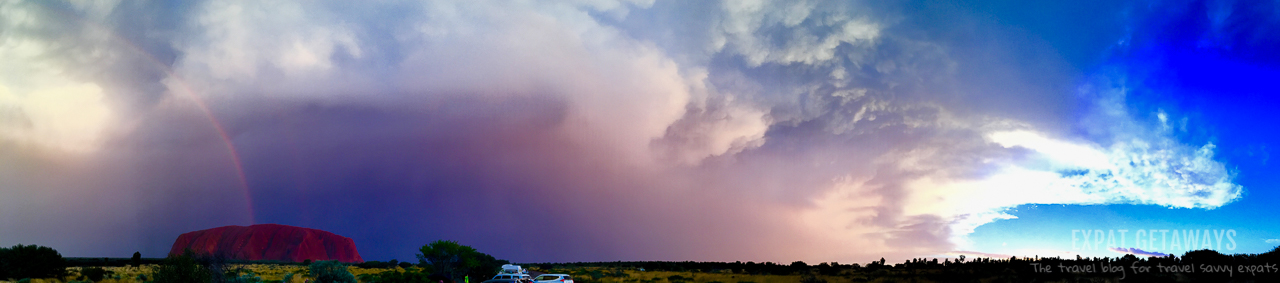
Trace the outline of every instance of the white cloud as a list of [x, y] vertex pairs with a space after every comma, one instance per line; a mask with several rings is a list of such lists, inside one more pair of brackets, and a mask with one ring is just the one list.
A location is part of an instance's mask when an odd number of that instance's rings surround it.
[[[74, 152], [95, 151], [103, 140], [104, 130], [113, 124], [114, 111], [109, 105], [102, 88], [95, 83], [82, 81], [46, 58], [56, 45], [35, 38], [18, 35], [0, 39], [0, 76], [0, 139], [44, 146]], [[0, 18], [8, 18], [0, 26], [0, 31], [13, 31], [41, 24], [39, 15], [5, 5], [0, 14]]]
[[[1167, 136], [1149, 136], [1115, 143], [1103, 149], [1092, 143], [1073, 145], [1066, 141], [1031, 138], [1040, 141], [1025, 145], [1036, 150], [1033, 156], [1042, 156], [1047, 164], [1010, 163], [999, 165], [1005, 169], [976, 183], [984, 189], [960, 197], [980, 196], [960, 202], [975, 207], [976, 211], [961, 211], [960, 214], [994, 212], [1022, 204], [1143, 204], [1185, 208], [1216, 208], [1238, 199], [1242, 193], [1242, 187], [1231, 182], [1232, 176], [1222, 164], [1212, 159], [1214, 146], [1210, 144], [1197, 148], [1175, 142]], [[957, 228], [985, 224], [960, 221]], [[1012, 178], [1013, 182], [1000, 182]], [[964, 230], [957, 229], [962, 235]], [[1003, 191], [998, 188], [1010, 188]]]
[[1112, 165], [1107, 155], [1095, 145], [1088, 143], [1079, 144], [1046, 138], [1041, 134], [1023, 130], [1017, 131], [999, 131], [990, 133], [986, 136], [989, 140], [1007, 148], [1012, 147], [1022, 147], [1033, 150], [1040, 154], [1044, 155], [1057, 163], [1061, 163], [1070, 167], [1061, 169], [1110, 169]]
[[[837, 228], [816, 225], [815, 229], [850, 238], [867, 237], [867, 231], [906, 229], [912, 217], [935, 216], [945, 220], [949, 243], [960, 249], [972, 248], [967, 236], [978, 227], [998, 220], [1015, 218], [1006, 210], [1023, 204], [1141, 204], [1185, 208], [1214, 209], [1240, 198], [1244, 188], [1232, 182], [1233, 174], [1220, 162], [1214, 160], [1214, 145], [1193, 146], [1176, 141], [1170, 128], [1139, 122], [1116, 104], [1123, 99], [1102, 99], [1097, 107], [1106, 118], [1093, 120], [1126, 126], [1109, 128], [1101, 142], [1051, 135], [1022, 122], [994, 118], [954, 116], [945, 110], [938, 116], [910, 112], [913, 107], [895, 106], [881, 107], [873, 113], [887, 117], [900, 116], [898, 127], [865, 129], [861, 134], [890, 135], [899, 129], [931, 135], [916, 137], [922, 141], [902, 144], [873, 161], [881, 168], [878, 172], [855, 172], [841, 179], [825, 194], [818, 195], [809, 214], [812, 223], [825, 223], [816, 219], [844, 219], [835, 223]], [[1124, 95], [1120, 91], [1108, 95]]]
[[681, 73], [679, 67], [651, 44], [629, 38], [615, 29], [600, 24], [585, 11], [563, 4], [535, 5], [528, 3], [514, 5], [485, 2], [466, 3], [432, 3], [425, 18], [415, 20], [416, 31], [401, 35], [402, 45], [414, 47], [407, 54], [395, 83], [400, 90], [445, 95], [468, 95], [482, 97], [539, 97], [564, 101], [568, 105], [566, 127], [583, 140], [597, 140], [620, 151], [622, 160], [649, 162], [649, 142], [663, 136], [669, 126], [684, 115], [685, 109], [704, 87], [698, 73]]
[[1103, 149], [1091, 143], [1075, 144], [1065, 141], [1053, 140], [1031, 133], [1019, 131], [1015, 132], [997, 132], [989, 135], [993, 141], [1007, 147], [1019, 146], [1035, 150], [1036, 154], [1043, 156], [1048, 166], [1035, 169], [1038, 174], [1051, 174], [1057, 182], [1081, 193], [1095, 196], [1100, 203], [1126, 203], [1151, 204], [1185, 208], [1216, 208], [1232, 201], [1240, 196], [1240, 186], [1231, 183], [1231, 175], [1222, 164], [1213, 160], [1213, 144], [1207, 144], [1198, 148], [1180, 144], [1167, 137], [1159, 136], [1120, 141]]
[[[846, 8], [829, 2], [815, 1], [724, 1], [722, 17], [710, 45], [713, 51], [726, 51], [743, 56], [749, 64], [757, 66], [764, 63], [789, 64], [793, 63], [814, 64], [826, 62], [836, 57], [836, 47], [842, 44], [863, 46], [870, 45], [880, 34], [880, 25], [864, 17], [829, 11]], [[778, 33], [786, 39], [780, 42], [769, 35], [768, 30], [782, 28], [788, 31]]]
[[0, 85], [0, 126], [0, 138], [43, 145], [58, 149], [76, 152], [83, 152], [96, 150], [102, 141], [102, 134], [112, 121], [113, 112], [107, 105], [101, 88], [94, 84], [67, 82], [62, 85], [48, 86], [25, 93], [16, 93], [8, 90], [4, 85]]
[[1266, 238], [1265, 243], [1272, 244], [1280, 244], [1280, 239], [1267, 239]]
[[735, 154], [762, 145], [765, 141], [764, 137], [769, 125], [767, 113], [735, 101], [733, 96], [724, 96], [724, 99], [712, 99], [712, 101], [700, 101], [702, 105], [692, 105], [685, 116], [671, 125], [664, 136], [652, 145], [683, 164], [696, 164], [709, 157]]
[[224, 95], [252, 92], [256, 94], [297, 94], [298, 90], [317, 81], [332, 81], [345, 74], [335, 71], [334, 57], [340, 54], [359, 59], [364, 53], [354, 31], [331, 12], [316, 5], [303, 5], [291, 2], [229, 1], [208, 1], [198, 7], [192, 20], [191, 37], [181, 39], [174, 43], [184, 54], [175, 69], [196, 85], [199, 92]]

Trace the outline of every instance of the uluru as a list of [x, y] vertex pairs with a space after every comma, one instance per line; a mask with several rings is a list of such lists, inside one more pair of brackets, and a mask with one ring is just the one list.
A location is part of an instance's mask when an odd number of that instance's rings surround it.
[[181, 234], [173, 244], [169, 255], [181, 255], [187, 248], [197, 254], [219, 256], [232, 260], [263, 260], [293, 262], [328, 260], [336, 260], [348, 263], [358, 263], [363, 262], [352, 239], [321, 230], [276, 224], [259, 224], [248, 226], [227, 226], [190, 232]]

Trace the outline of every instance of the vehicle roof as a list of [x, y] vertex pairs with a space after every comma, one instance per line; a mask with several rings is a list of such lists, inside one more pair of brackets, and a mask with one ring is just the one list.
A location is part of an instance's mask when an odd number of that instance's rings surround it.
[[507, 273], [499, 273], [501, 274], [497, 274], [493, 277], [496, 278], [501, 276], [505, 276], [522, 277], [520, 278], [526, 277], [530, 277], [530, 275], [529, 274]]

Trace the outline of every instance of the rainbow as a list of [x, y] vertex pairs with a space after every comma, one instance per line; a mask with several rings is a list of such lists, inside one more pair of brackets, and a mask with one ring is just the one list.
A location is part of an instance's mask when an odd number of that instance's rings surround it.
[[254, 210], [254, 204], [250, 188], [241, 159], [230, 137], [224, 127], [201, 97], [197, 95], [188, 83], [169, 66], [150, 53], [145, 51], [135, 43], [121, 36], [113, 30], [102, 25], [88, 20], [72, 11], [49, 5], [45, 2], [35, 2], [45, 6], [51, 11], [83, 24], [88, 27], [105, 34], [111, 39], [122, 44], [143, 57], [162, 71], [169, 78], [173, 79], [177, 88], [177, 93], [189, 99], [195, 104], [198, 109], [208, 120], [220, 138], [229, 156], [238, 181], [242, 189], [245, 201], [248, 207], [250, 225], [256, 224], [256, 214]]

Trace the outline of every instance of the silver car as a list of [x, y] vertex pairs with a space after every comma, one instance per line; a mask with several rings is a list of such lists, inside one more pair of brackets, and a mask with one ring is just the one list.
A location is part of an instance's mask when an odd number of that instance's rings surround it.
[[566, 274], [542, 274], [533, 279], [535, 283], [574, 283], [574, 282], [571, 276]]

